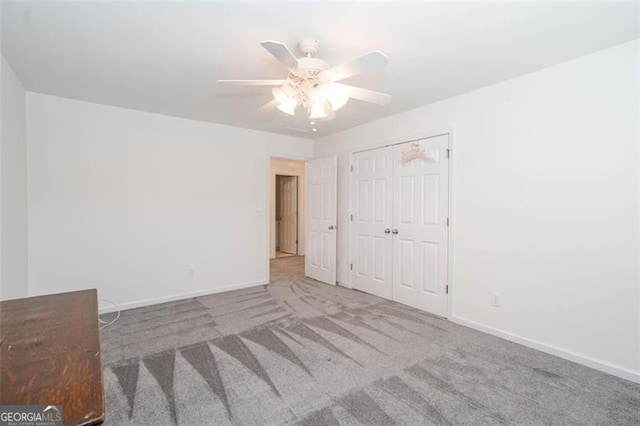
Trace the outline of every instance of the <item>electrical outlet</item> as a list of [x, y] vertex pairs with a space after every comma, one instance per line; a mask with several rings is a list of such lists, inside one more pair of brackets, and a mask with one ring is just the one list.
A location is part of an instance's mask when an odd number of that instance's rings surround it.
[[193, 268], [189, 268], [187, 272], [188, 272], [188, 278], [190, 279], [194, 279], [195, 277], [195, 269]]
[[501, 298], [500, 293], [494, 292], [493, 292], [491, 296], [491, 306], [496, 307], [500, 307], [501, 301], [500, 296]]

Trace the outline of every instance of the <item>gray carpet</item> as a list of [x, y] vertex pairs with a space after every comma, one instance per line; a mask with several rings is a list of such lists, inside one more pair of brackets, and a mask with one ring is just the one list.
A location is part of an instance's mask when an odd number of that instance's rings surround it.
[[287, 424], [314, 425], [469, 424], [640, 424], [640, 385], [463, 327], [414, 309], [356, 291], [330, 286], [303, 277], [303, 258], [293, 257], [272, 261], [272, 285], [229, 292], [125, 311], [114, 325], [102, 331], [102, 342], [106, 398], [107, 424], [254, 425]]

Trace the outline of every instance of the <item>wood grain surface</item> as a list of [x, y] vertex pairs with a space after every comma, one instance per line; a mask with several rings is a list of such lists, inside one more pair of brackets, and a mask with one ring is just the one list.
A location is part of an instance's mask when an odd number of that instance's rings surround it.
[[65, 425], [101, 424], [104, 420], [104, 397], [97, 299], [97, 291], [93, 289], [66, 293], [34, 297], [0, 302], [0, 405], [62, 405], [63, 421]]

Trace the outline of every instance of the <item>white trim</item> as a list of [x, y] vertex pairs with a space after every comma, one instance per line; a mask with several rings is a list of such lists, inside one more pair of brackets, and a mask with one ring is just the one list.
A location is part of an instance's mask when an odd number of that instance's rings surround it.
[[[157, 298], [147, 299], [120, 304], [116, 306], [110, 305], [99, 309], [99, 314], [114, 312], [119, 309], [120, 311], [174, 301], [229, 291], [259, 286], [268, 284], [269, 280], [262, 279], [257, 281], [235, 284], [191, 292], [176, 294]], [[100, 301], [100, 296], [98, 293], [98, 298]]]
[[344, 287], [342, 288], [352, 289], [352, 286], [348, 283], [341, 281], [337, 280], [337, 286]]
[[356, 151], [348, 151], [347, 177], [347, 201], [348, 205], [347, 224], [347, 245], [346, 249], [347, 259], [346, 271], [347, 269], [346, 280], [342, 283], [345, 288], [353, 289], [353, 271], [351, 268], [353, 261], [353, 255], [352, 250], [353, 246], [352, 242], [353, 236], [352, 234], [353, 228], [351, 217], [354, 211], [353, 192], [353, 182], [351, 168], [353, 165], [353, 156]]
[[456, 315], [452, 315], [449, 319], [450, 321], [500, 338], [562, 358], [633, 382], [640, 383], [640, 371], [636, 371], [582, 354], [527, 338], [460, 317]]
[[447, 235], [448, 241], [448, 271], [447, 318], [451, 318], [453, 314], [453, 304], [455, 288], [454, 281], [454, 234], [454, 230], [457, 222], [454, 217], [455, 212], [454, 205], [455, 172], [456, 170], [455, 129], [451, 128], [448, 132], [449, 162], [448, 175], [449, 182], [448, 183], [448, 208], [449, 226]]
[[431, 138], [448, 134], [450, 136], [453, 132], [453, 127], [446, 127], [422, 131], [399, 137], [390, 138], [355, 148], [350, 151], [350, 154], [384, 147], [388, 146], [401, 144], [419, 140]]

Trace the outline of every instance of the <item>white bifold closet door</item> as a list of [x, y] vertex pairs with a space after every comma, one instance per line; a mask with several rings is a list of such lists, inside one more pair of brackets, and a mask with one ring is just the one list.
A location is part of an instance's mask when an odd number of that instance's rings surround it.
[[352, 251], [353, 270], [352, 279], [354, 288], [443, 316], [447, 315], [448, 244], [448, 194], [449, 168], [447, 152], [448, 146], [448, 134], [412, 142], [353, 154], [352, 192], [353, 196]]

